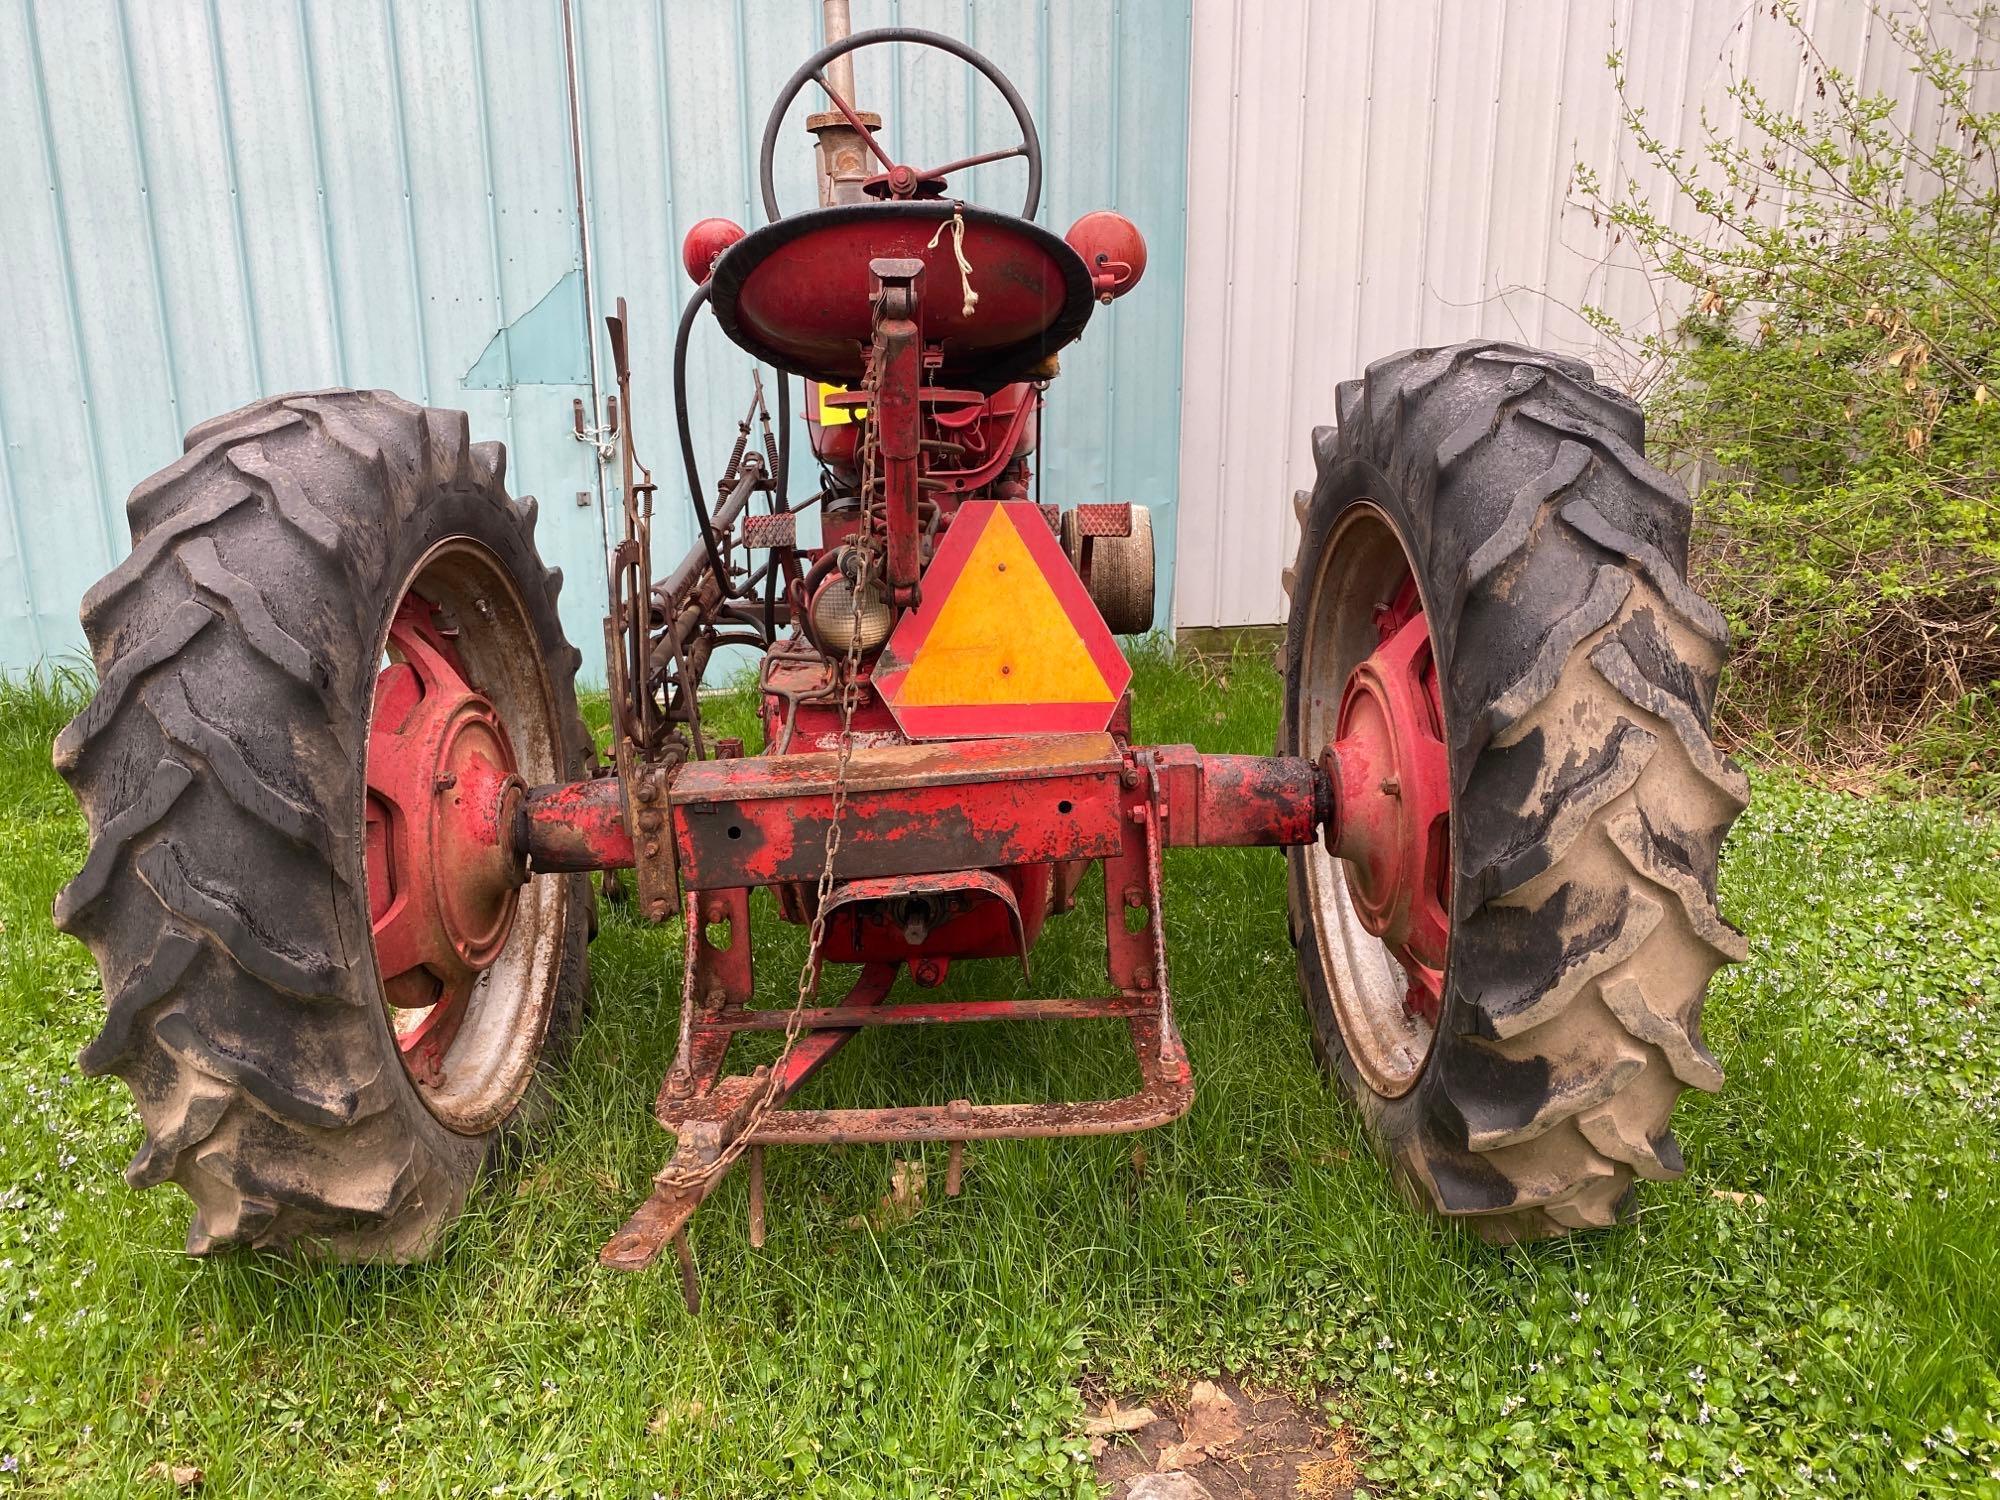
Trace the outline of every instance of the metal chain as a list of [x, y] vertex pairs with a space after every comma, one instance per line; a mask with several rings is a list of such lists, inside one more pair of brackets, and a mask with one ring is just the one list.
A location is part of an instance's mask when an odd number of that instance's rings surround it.
[[679, 1171], [671, 1166], [656, 1180], [693, 1188], [722, 1173], [752, 1144], [752, 1137], [776, 1105], [782, 1084], [783, 1070], [803, 1030], [803, 1016], [819, 986], [821, 952], [848, 797], [848, 779], [853, 747], [852, 719], [858, 697], [862, 642], [863, 599], [874, 562], [874, 538], [876, 441], [867, 417], [875, 412], [880, 369], [872, 366], [865, 381], [860, 466], [861, 511], [854, 544], [857, 556], [849, 640], [841, 668], [840, 726], [831, 815], [824, 839], [824, 858], [817, 882], [814, 912], [808, 928], [807, 951], [779, 1053], [764, 1075], [764, 1085], [742, 1127], [714, 1160], [692, 1171]]

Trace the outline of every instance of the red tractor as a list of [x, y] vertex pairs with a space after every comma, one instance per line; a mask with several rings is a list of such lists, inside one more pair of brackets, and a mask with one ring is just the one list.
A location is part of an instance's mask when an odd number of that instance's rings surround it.
[[[99, 961], [108, 1017], [80, 1066], [127, 1082], [147, 1128], [131, 1183], [177, 1182], [195, 1202], [189, 1249], [310, 1247], [340, 1257], [420, 1257], [459, 1210], [497, 1142], [529, 1125], [583, 1018], [597, 873], [630, 870], [639, 917], [683, 929], [678, 1047], [656, 1107], [677, 1148], [602, 1262], [637, 1269], [674, 1244], [693, 1289], [685, 1225], [728, 1167], [747, 1153], [753, 1241], [762, 1235], [761, 1150], [779, 1144], [947, 1141], [954, 1192], [965, 1141], [1140, 1131], [1182, 1116], [1195, 1094], [1172, 1006], [1161, 912], [1161, 856], [1168, 846], [1270, 845], [1290, 861], [1290, 926], [1313, 1040], [1414, 1202], [1502, 1242], [1613, 1223], [1636, 1181], [1682, 1170], [1668, 1119], [1681, 1090], [1721, 1083], [1698, 1024], [1709, 975], [1743, 948], [1715, 906], [1718, 849], [1747, 789], [1707, 732], [1725, 628], [1684, 580], [1690, 505], [1644, 457], [1641, 412], [1572, 359], [1493, 342], [1398, 354], [1337, 389], [1297, 520], [1278, 753], [1230, 757], [1130, 742], [1129, 668], [1114, 639], [1153, 623], [1151, 526], [1141, 507], [1043, 495], [1035, 475], [1038, 418], [1062, 348], [1144, 271], [1144, 240], [1116, 213], [1087, 214], [1062, 239], [1037, 224], [1040, 144], [1023, 100], [990, 60], [948, 36], [891, 28], [839, 36], [792, 75], [762, 137], [763, 228], [698, 224], [683, 255], [699, 286], [679, 324], [674, 397], [700, 543], [661, 577], [651, 562], [655, 486], [633, 449], [623, 311], [608, 324], [620, 385], [624, 490], [604, 634], [613, 733], [601, 752], [586, 733], [531, 502], [508, 496], [502, 447], [470, 439], [467, 417], [377, 392], [327, 391], [266, 399], [193, 429], [181, 458], [130, 494], [133, 551], [83, 602], [100, 687], [54, 751], [90, 822], [90, 853], [55, 910]], [[790, 1108], [818, 1066], [871, 1026], [1121, 1019], [1142, 1081], [1126, 1098]], [[853, 96], [851, 52], [888, 41], [944, 49], [986, 77], [1011, 107], [1020, 143], [929, 170], [893, 160]], [[959, 1000], [939, 987], [960, 960], [1024, 958], [1094, 863], [1102, 867], [1109, 990], [1088, 999]], [[702, 314], [777, 375], [777, 433], [758, 394], [713, 491], [702, 482], [686, 420], [685, 351]], [[758, 753], [704, 728], [699, 685], [714, 651], [739, 644], [761, 652]], [[810, 934], [807, 966], [781, 1004], [755, 1004], [748, 914], [758, 886]], [[786, 109], [809, 82], [832, 104], [814, 117], [822, 205], [782, 215], [771, 166]], [[1026, 200], [1013, 215], [952, 198], [954, 175], [1013, 157], [1026, 162]], [[823, 486], [808, 500], [789, 490], [794, 379]], [[732, 1073], [730, 1043], [746, 1030], [782, 1034], [774, 1062]], [[837, 999], [818, 993], [829, 966], [854, 976]]]

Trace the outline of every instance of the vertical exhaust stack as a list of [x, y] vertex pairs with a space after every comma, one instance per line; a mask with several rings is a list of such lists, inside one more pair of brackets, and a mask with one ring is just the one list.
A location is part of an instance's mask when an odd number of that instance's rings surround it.
[[[825, 35], [824, 46], [847, 39], [851, 34], [850, 0], [821, 0]], [[837, 58], [827, 66], [829, 82], [852, 104], [856, 104], [852, 54], [848, 53]]]
[[[836, 107], [807, 116], [807, 129], [817, 137], [816, 160], [820, 207], [866, 202], [861, 185], [871, 173], [871, 157], [861, 132], [854, 128]], [[840, 56], [828, 64], [825, 81], [854, 108], [855, 114], [871, 131], [881, 128], [881, 116], [862, 109], [856, 99], [852, 53]], [[849, 0], [822, 0], [825, 41], [828, 45], [847, 38], [852, 32]]]

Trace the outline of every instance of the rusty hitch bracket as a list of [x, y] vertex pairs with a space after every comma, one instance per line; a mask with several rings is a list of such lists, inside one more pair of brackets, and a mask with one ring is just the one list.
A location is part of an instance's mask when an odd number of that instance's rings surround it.
[[[610, 1269], [643, 1270], [674, 1244], [690, 1309], [698, 1310], [700, 1292], [686, 1226], [726, 1172], [708, 1170], [747, 1135], [752, 1245], [762, 1244], [765, 1221], [761, 1151], [765, 1146], [946, 1141], [951, 1148], [946, 1190], [956, 1195], [967, 1141], [1114, 1134], [1148, 1129], [1180, 1118], [1193, 1103], [1193, 1075], [1172, 1014], [1161, 912], [1161, 864], [1172, 785], [1172, 766], [1156, 753], [1140, 749], [1114, 761], [1119, 840], [1105, 860], [1107, 964], [1115, 994], [1093, 999], [886, 1003], [898, 971], [896, 963], [864, 963], [852, 989], [839, 1004], [805, 1012], [798, 1042], [785, 1058], [773, 1089], [768, 1068], [726, 1076], [722, 1069], [731, 1041], [741, 1031], [781, 1029], [788, 1012], [752, 1010], [753, 977], [748, 940], [748, 887], [689, 892], [681, 1035], [674, 1063], [656, 1101], [656, 1117], [676, 1138], [676, 1148], [649, 1196], [601, 1250], [600, 1263]], [[1007, 1020], [1109, 1020], [1125, 1021], [1141, 1080], [1136, 1092], [1112, 1099], [1050, 1103], [950, 1103], [882, 1108], [776, 1109], [751, 1128], [755, 1102], [769, 1088], [782, 1106], [858, 1032], [871, 1026]]]

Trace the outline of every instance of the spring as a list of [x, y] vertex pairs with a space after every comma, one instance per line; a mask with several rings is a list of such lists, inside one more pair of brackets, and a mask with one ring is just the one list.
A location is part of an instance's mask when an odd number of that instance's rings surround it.
[[749, 421], [745, 419], [739, 423], [739, 429], [721, 483], [720, 493], [725, 493], [733, 487], [740, 475], [740, 467], [747, 447], [749, 436]]

